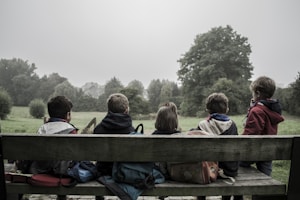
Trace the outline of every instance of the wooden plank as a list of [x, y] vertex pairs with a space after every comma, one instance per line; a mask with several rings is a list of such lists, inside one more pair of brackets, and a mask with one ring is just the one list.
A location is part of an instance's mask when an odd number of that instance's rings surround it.
[[3, 138], [4, 158], [16, 159], [53, 160], [66, 160], [70, 159], [87, 160], [118, 161], [159, 161], [182, 162], [208, 160], [230, 161], [239, 160], [249, 161], [250, 160], [289, 160], [291, 157], [291, 152], [293, 136], [226, 136], [218, 137], [196, 136], [163, 136], [143, 135], [139, 136], [135, 135], [90, 135], [92, 134], [64, 135], [8, 134], [2, 134]]
[[[263, 174], [257, 170], [253, 168], [242, 168], [239, 175], [236, 179], [236, 183], [234, 185], [230, 185], [226, 183], [221, 179], [214, 183], [206, 185], [192, 184], [181, 183], [172, 181], [168, 181], [165, 183], [156, 185], [155, 189], [143, 192], [143, 195], [148, 196], [160, 196], [167, 195], [171, 196], [200, 195], [230, 195], [234, 194], [239, 195], [263, 194], [274, 195], [285, 194], [286, 188], [285, 184], [275, 180], [270, 177]], [[82, 184], [78, 184], [75, 188], [63, 188], [65, 187], [51, 188], [36, 187], [28, 184], [14, 183], [7, 183], [8, 192], [11, 193], [28, 193], [28, 192], [37, 194], [41, 193], [48, 194], [77, 194], [86, 195], [90, 194], [99, 195], [112, 195], [103, 185], [95, 181]]]
[[[145, 196], [158, 196], [162, 195], [175, 196], [196, 196], [203, 195], [207, 196], [212, 195], [230, 195], [234, 194], [239, 195], [249, 195], [253, 194], [276, 195], [285, 194], [286, 189], [285, 184], [279, 182], [272, 179], [262, 181], [240, 181], [233, 185], [229, 185], [219, 180], [216, 182], [208, 185], [190, 184], [184, 184], [176, 182], [168, 182], [156, 185], [154, 189], [145, 191], [142, 195]], [[33, 194], [57, 194], [64, 195], [68, 194], [79, 195], [79, 194], [84, 195], [94, 194], [95, 195], [111, 195], [113, 194], [103, 186], [95, 181], [87, 183], [79, 184], [73, 188], [58, 187], [56, 188], [49, 188], [32, 186], [28, 184], [14, 183], [7, 183], [7, 193], [28, 193], [28, 191]]]

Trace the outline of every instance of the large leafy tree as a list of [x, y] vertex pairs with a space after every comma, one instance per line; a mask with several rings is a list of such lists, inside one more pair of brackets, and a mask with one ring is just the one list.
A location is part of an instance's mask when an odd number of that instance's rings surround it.
[[12, 59], [0, 59], [0, 86], [6, 89], [13, 101], [15, 105], [23, 106], [27, 106], [30, 101], [36, 96], [36, 92], [38, 89], [39, 84], [38, 83], [39, 78], [35, 72], [36, 69], [35, 64], [30, 64], [26, 61], [19, 59], [14, 58]]
[[[251, 77], [253, 68], [249, 60], [249, 56], [251, 52], [251, 48], [247, 38], [236, 33], [229, 25], [225, 27], [221, 27], [213, 28], [206, 33], [197, 35], [191, 48], [179, 59], [180, 67], [177, 73], [179, 79], [182, 83], [182, 90], [184, 98], [181, 108], [182, 114], [187, 115], [195, 115], [198, 110], [203, 108], [203, 101], [210, 92], [225, 92], [223, 91], [215, 91], [211, 88], [219, 89], [219, 87], [213, 87], [217, 84], [219, 79], [224, 78], [233, 81], [232, 85], [239, 84], [244, 87], [237, 87], [236, 94], [246, 91], [249, 92], [248, 88], [244, 88], [248, 85], [248, 81]], [[241, 102], [246, 101], [248, 102], [248, 99], [244, 99], [244, 95], [236, 95]]]
[[129, 82], [127, 86], [127, 88], [129, 88], [137, 90], [138, 94], [143, 96], [145, 91], [144, 87], [142, 82], [138, 80], [134, 80], [130, 82]]
[[37, 97], [41, 99], [43, 99], [44, 102], [47, 102], [50, 96], [54, 93], [55, 89], [56, 86], [66, 81], [67, 81], [67, 79], [63, 77], [62, 77], [57, 73], [53, 73], [48, 76], [43, 76], [39, 81], [39, 89], [37, 92]]
[[128, 99], [130, 108], [129, 110], [129, 114], [135, 119], [137, 119], [139, 115], [144, 114], [148, 114], [149, 112], [149, 106], [148, 102], [144, 99], [142, 95], [140, 95], [140, 91], [136, 89], [130, 87], [126, 87], [119, 92], [123, 93]]
[[104, 89], [104, 94], [106, 97], [110, 97], [108, 96], [111, 95], [111, 94], [120, 92], [124, 87], [120, 80], [118, 78], [114, 77], [112, 78], [105, 84]]

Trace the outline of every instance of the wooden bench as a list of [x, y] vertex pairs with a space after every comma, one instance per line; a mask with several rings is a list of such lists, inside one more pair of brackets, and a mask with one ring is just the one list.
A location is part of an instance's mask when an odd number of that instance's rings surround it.
[[174, 162], [210, 160], [229, 161], [235, 161], [242, 160], [246, 161], [255, 160], [291, 160], [290, 176], [288, 185], [273, 179], [251, 168], [240, 168], [235, 184], [231, 185], [225, 183], [221, 180], [208, 185], [186, 184], [169, 181], [165, 183], [156, 185], [155, 188], [144, 192], [142, 196], [199, 196], [228, 195], [265, 195], [265, 199], [270, 199], [275, 200], [279, 199], [300, 200], [300, 136], [227, 136], [219, 137], [193, 136], [121, 135], [92, 135], [88, 134], [66, 135], [47, 135], [25, 134], [1, 134], [3, 156], [1, 166], [1, 188], [0, 200], [5, 199], [7, 194], [13, 193], [38, 194], [81, 195], [112, 195], [104, 186], [95, 181], [77, 185], [73, 188], [60, 187], [52, 188], [35, 187], [24, 183], [17, 183], [5, 182], [3, 176], [4, 172], [3, 159], [22, 160], [91, 160], [114, 161], [167, 161]]

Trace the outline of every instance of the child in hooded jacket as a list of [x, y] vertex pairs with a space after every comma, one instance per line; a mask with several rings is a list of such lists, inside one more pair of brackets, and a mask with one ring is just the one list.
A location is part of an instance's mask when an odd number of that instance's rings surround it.
[[[212, 93], [207, 97], [206, 102], [206, 110], [209, 114], [208, 119], [200, 121], [197, 128], [192, 130], [199, 130], [207, 132], [208, 134], [220, 136], [218, 135], [238, 135], [237, 127], [233, 120], [231, 120], [227, 114], [229, 110], [228, 104], [230, 102], [224, 93]], [[226, 176], [234, 177], [237, 176], [239, 163], [236, 161], [227, 161], [225, 162], [218, 162], [219, 166], [224, 172]], [[244, 198], [241, 196], [234, 196], [234, 200], [241, 200]], [[228, 200], [232, 197], [228, 196], [223, 196], [221, 200]], [[200, 196], [196, 198], [199, 200], [204, 200], [205, 198], [204, 196]]]
[[[281, 105], [278, 100], [272, 98], [276, 89], [276, 85], [274, 81], [270, 78], [265, 76], [261, 76], [255, 80], [250, 84], [250, 90], [252, 93], [252, 97], [249, 110], [248, 110], [246, 122], [244, 128], [243, 135], [277, 135], [278, 124], [285, 120], [281, 114], [282, 110]], [[240, 166], [246, 167], [250, 167], [251, 164], [255, 163], [258, 170], [271, 177], [272, 169], [272, 161], [254, 161], [252, 162], [241, 162]]]

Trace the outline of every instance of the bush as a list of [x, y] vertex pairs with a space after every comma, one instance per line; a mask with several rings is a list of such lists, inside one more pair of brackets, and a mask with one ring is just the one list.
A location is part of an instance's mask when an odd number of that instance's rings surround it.
[[0, 119], [2, 120], [6, 119], [7, 115], [10, 114], [12, 106], [12, 101], [10, 96], [9, 95], [4, 89], [0, 88]]
[[44, 102], [42, 101], [44, 100], [39, 99], [35, 99], [30, 102], [29, 107], [30, 115], [34, 117], [35, 118], [41, 118], [45, 116], [45, 107], [46, 107]]

